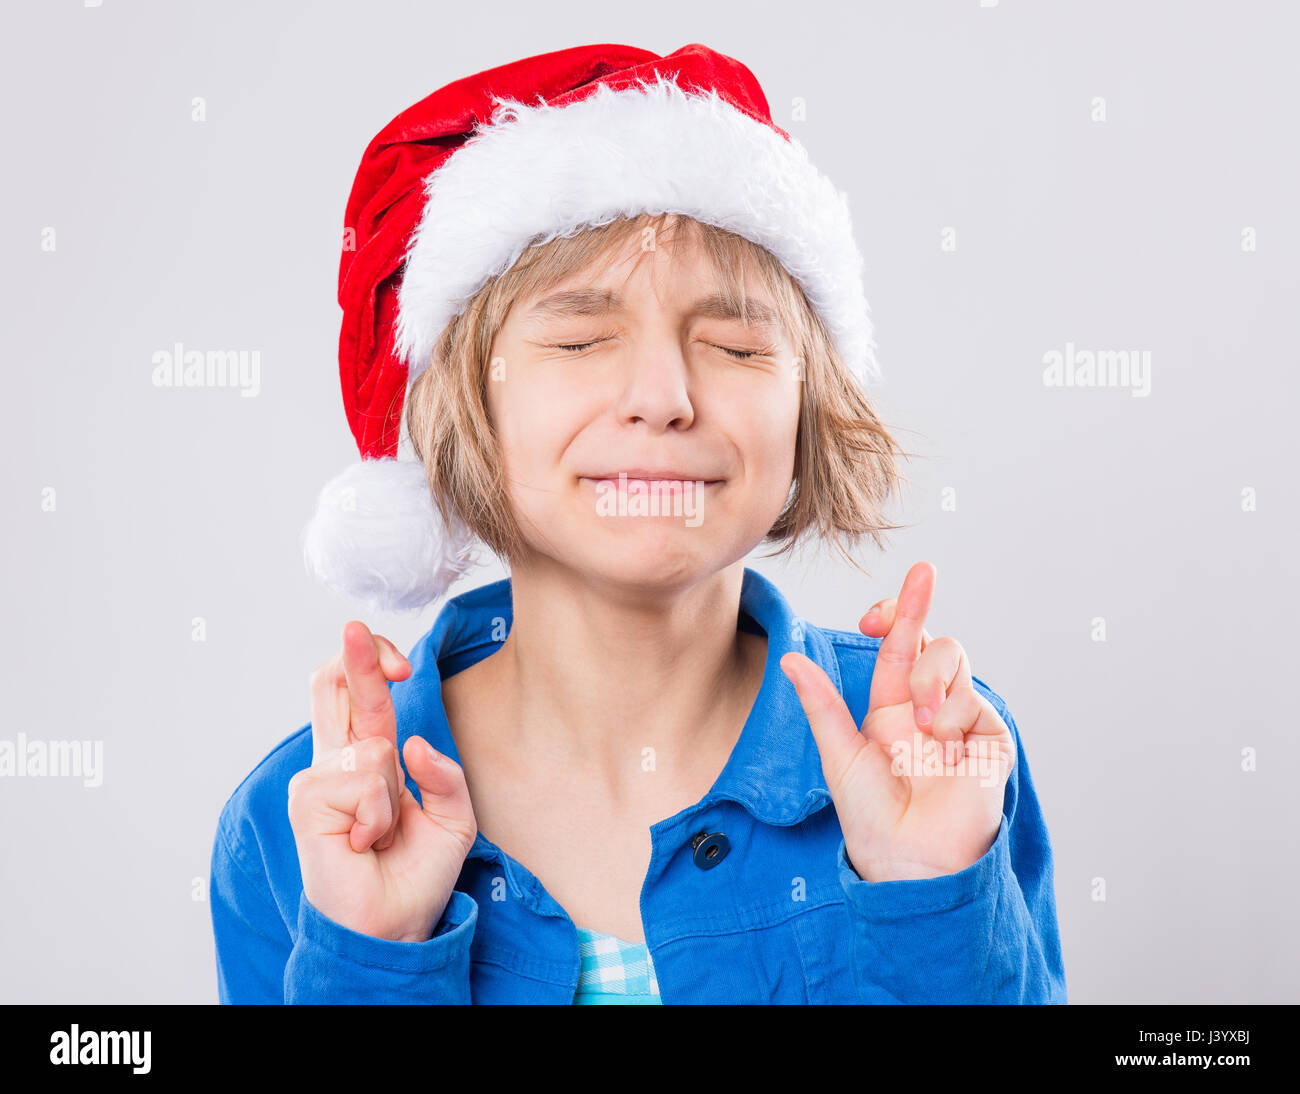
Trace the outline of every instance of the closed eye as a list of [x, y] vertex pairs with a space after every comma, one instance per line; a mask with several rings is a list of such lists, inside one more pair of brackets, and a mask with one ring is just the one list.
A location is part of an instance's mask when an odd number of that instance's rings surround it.
[[747, 359], [758, 354], [758, 351], [742, 351], [723, 346], [717, 346], [715, 347], [721, 349], [728, 354], [738, 359]]
[[[773, 353], [775, 349], [751, 350], [738, 350], [725, 346], [709, 343], [737, 360], [746, 360], [753, 357], [767, 355]], [[604, 338], [587, 342], [564, 344], [553, 344], [548, 348], [553, 348], [570, 353], [578, 353], [600, 343]]]
[[715, 347], [722, 350], [735, 359], [740, 360], [746, 360], [756, 357], [768, 356], [776, 352], [775, 347], [768, 347], [758, 350], [738, 350], [725, 346], [709, 343]]
[[563, 352], [575, 355], [592, 347], [613, 339], [617, 335], [613, 332], [599, 334], [597, 338], [580, 343], [546, 343], [546, 348], [559, 350]]

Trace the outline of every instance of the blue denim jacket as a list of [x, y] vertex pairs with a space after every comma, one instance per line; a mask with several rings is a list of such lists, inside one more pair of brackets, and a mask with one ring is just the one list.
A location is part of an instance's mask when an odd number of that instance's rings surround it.
[[[704, 799], [651, 827], [652, 853], [640, 900], [642, 923], [664, 1003], [1067, 1002], [1055, 904], [1051, 847], [1018, 730], [1001, 698], [976, 677], [973, 682], [1007, 722], [1018, 746], [996, 839], [984, 857], [960, 872], [931, 879], [867, 883], [852, 868], [806, 716], [778, 661], [786, 651], [798, 650], [823, 667], [861, 725], [880, 639], [817, 627], [796, 616], [774, 583], [746, 568], [738, 626], [769, 638], [761, 690], [727, 763]], [[533, 874], [479, 833], [439, 923], [425, 943], [397, 942], [357, 933], [327, 918], [306, 900], [286, 805], [288, 779], [312, 761], [309, 725], [282, 741], [237, 788], [220, 814], [212, 856], [210, 895], [222, 1003], [572, 1003], [581, 968], [576, 925]], [[513, 618], [508, 578], [450, 599], [410, 656], [414, 671], [407, 680], [391, 684], [400, 746], [414, 732], [459, 761], [441, 700], [441, 681], [495, 651]], [[695, 848], [694, 836], [724, 834]]]

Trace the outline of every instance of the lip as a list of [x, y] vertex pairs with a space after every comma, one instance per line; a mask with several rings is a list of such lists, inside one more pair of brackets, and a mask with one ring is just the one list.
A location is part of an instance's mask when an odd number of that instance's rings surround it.
[[703, 482], [708, 485], [719, 483], [726, 480], [713, 479], [683, 471], [671, 469], [665, 470], [656, 470], [632, 468], [616, 470], [612, 472], [583, 475], [579, 477], [591, 481], [618, 481], [621, 476], [628, 480], [651, 481]]

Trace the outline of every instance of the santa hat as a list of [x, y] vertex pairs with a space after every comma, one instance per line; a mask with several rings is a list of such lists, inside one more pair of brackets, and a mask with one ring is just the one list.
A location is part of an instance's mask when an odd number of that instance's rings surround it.
[[307, 564], [325, 584], [375, 610], [415, 610], [437, 599], [474, 563], [474, 538], [458, 519], [448, 528], [437, 511], [420, 461], [396, 458], [405, 390], [428, 367], [441, 332], [490, 278], [506, 271], [529, 245], [641, 213], [679, 213], [728, 230], [769, 250], [797, 281], [827, 327], [847, 365], [862, 383], [876, 378], [872, 329], [846, 198], [812, 164], [804, 148], [773, 122], [763, 90], [744, 64], [697, 43], [664, 56], [624, 45], [598, 44], [527, 58], [453, 82], [400, 113], [371, 141], [364, 154], [347, 205], [338, 295], [344, 312], [338, 354], [344, 407], [361, 459], [324, 487], [304, 541]]

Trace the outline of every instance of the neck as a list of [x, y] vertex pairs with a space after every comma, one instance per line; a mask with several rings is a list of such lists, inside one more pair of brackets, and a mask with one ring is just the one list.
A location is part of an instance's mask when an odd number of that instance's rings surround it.
[[704, 759], [729, 754], [757, 692], [756, 672], [761, 677], [760, 645], [737, 629], [744, 564], [739, 562], [694, 584], [668, 589], [596, 582], [559, 567], [534, 563], [512, 570], [513, 626], [495, 660], [494, 682], [512, 739], [505, 743], [517, 761], [544, 770], [582, 771], [620, 798], [650, 770], [681, 776]]

